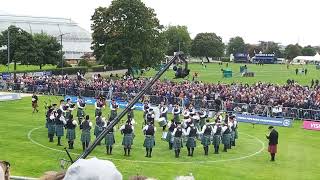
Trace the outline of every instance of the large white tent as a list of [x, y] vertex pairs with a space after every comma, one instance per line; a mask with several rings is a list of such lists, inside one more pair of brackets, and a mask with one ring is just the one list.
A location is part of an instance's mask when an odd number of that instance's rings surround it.
[[294, 64], [319, 64], [320, 62], [320, 57], [319, 53], [315, 53], [317, 54], [314, 56], [297, 56], [296, 59], [295, 57], [291, 63]]

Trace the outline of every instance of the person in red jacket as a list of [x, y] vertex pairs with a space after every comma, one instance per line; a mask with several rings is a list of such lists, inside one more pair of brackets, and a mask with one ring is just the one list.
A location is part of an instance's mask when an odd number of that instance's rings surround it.
[[269, 126], [269, 128], [268, 128], [270, 133], [266, 135], [266, 137], [269, 141], [268, 153], [269, 152], [271, 156], [271, 161], [275, 161], [275, 155], [277, 152], [278, 136], [278, 132], [275, 130], [273, 126]]

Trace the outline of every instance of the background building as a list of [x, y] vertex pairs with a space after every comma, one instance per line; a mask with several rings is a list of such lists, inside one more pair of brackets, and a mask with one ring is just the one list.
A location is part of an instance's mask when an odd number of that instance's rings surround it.
[[43, 17], [22, 16], [12, 15], [0, 14], [0, 31], [6, 30], [9, 26], [13, 25], [22, 29], [32, 34], [36, 33], [40, 33], [42, 32], [52, 36], [56, 37], [59, 42], [61, 41], [61, 35], [62, 37], [62, 42], [63, 46], [64, 56], [66, 60], [76, 60], [80, 59], [86, 53], [92, 53], [92, 50], [90, 49], [92, 40], [89, 32], [82, 28], [76, 23], [70, 19], [61, 18]]

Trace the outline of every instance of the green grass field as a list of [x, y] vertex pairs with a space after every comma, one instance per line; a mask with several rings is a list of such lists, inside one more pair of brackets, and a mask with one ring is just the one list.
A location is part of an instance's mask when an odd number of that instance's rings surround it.
[[[194, 157], [188, 157], [185, 146], [179, 159], [174, 158], [174, 152], [168, 150], [167, 143], [161, 140], [161, 130], [159, 128], [156, 136], [156, 145], [151, 159], [144, 157], [145, 153], [143, 146], [142, 147], [144, 138], [141, 131], [141, 127], [142, 113], [137, 111], [135, 114], [138, 124], [135, 130], [136, 136], [131, 157], [124, 157], [121, 142], [122, 139], [119, 131], [116, 132], [116, 144], [114, 148], [113, 155], [106, 155], [104, 146], [98, 146], [91, 155], [104, 159], [109, 159], [114, 162], [126, 180], [130, 176], [139, 174], [163, 180], [172, 179], [178, 175], [187, 175], [191, 172], [197, 180], [225, 179], [227, 180], [250, 179], [265, 180], [269, 179], [290, 180], [300, 179], [309, 180], [313, 179], [315, 180], [320, 179], [320, 145], [319, 141], [320, 137], [320, 133], [315, 131], [308, 131], [301, 128], [301, 122], [297, 120], [291, 128], [277, 128], [280, 136], [279, 142], [278, 153], [275, 162], [270, 162], [266, 147], [268, 143], [264, 136], [267, 132], [267, 126], [261, 125], [257, 125], [253, 128], [251, 124], [240, 123], [239, 128], [239, 138], [237, 142], [237, 146], [227, 153], [222, 152], [218, 155], [213, 154], [213, 146], [210, 147], [210, 153], [208, 157], [204, 156], [201, 144], [197, 141], [197, 146]], [[47, 96], [40, 96], [40, 112], [36, 114], [31, 114], [31, 98], [29, 97], [16, 101], [0, 102], [0, 159], [10, 161], [12, 166], [12, 174], [22, 176], [38, 177], [46, 171], [53, 170], [60, 171], [59, 159], [67, 157], [62, 147], [56, 146], [56, 138], [54, 143], [49, 143], [47, 139], [47, 133], [45, 128], [44, 107], [43, 109], [44, 101], [49, 99]], [[78, 131], [75, 149], [71, 151], [73, 158], [82, 151], [80, 144], [80, 135]], [[88, 106], [86, 112], [92, 116], [94, 115], [93, 106]], [[104, 110], [104, 114], [110, 113], [108, 110]], [[64, 138], [63, 143], [66, 147], [67, 143]], [[56, 97], [51, 97], [51, 99], [57, 101]]]
[[[31, 65], [17, 65], [17, 71], [35, 70], [40, 70], [40, 67], [39, 66]], [[46, 65], [42, 67], [42, 70], [53, 69], [57, 68], [55, 67], [57, 66], [50, 65]], [[4, 65], [0, 65], [0, 72], [6, 72], [8, 71], [8, 67]], [[11, 64], [9, 66], [9, 71], [12, 72], [13, 72], [14, 68], [14, 66], [15, 65]]]
[[[217, 63], [212, 63], [208, 64], [206, 69], [203, 68], [200, 63], [194, 64], [189, 64], [189, 68], [191, 69], [190, 76], [186, 79], [192, 80], [192, 76], [194, 72], [199, 72], [199, 78], [197, 79], [206, 82], [211, 82], [218, 83], [216, 82], [230, 83], [235, 82], [240, 83], [247, 83], [251, 84], [259, 81], [280, 84], [285, 84], [288, 79], [293, 79], [300, 84], [306, 85], [310, 85], [311, 79], [320, 79], [320, 70], [317, 70], [315, 65], [290, 65], [289, 69], [287, 69], [287, 65], [283, 64], [267, 64], [262, 66], [258, 66], [254, 64], [248, 64], [248, 72], [255, 72], [255, 77], [241, 77], [240, 72], [240, 66], [244, 66], [244, 64], [229, 63], [229, 67], [233, 72], [233, 78], [223, 78], [221, 70], [226, 68], [226, 62], [222, 65], [218, 65]], [[162, 77], [162, 79], [173, 79], [175, 71], [169, 69]], [[295, 75], [295, 68], [307, 68], [307, 75], [301, 74]], [[154, 70], [149, 70], [144, 76], [152, 76], [156, 73]], [[178, 79], [179, 81], [182, 79]]]

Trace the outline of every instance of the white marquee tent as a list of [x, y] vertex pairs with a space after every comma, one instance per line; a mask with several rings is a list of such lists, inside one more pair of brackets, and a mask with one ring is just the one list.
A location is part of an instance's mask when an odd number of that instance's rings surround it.
[[315, 53], [317, 54], [314, 56], [297, 56], [296, 59], [295, 57], [291, 63], [294, 64], [319, 64], [320, 62], [320, 57], [319, 53]]

